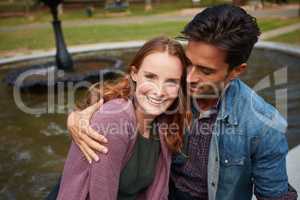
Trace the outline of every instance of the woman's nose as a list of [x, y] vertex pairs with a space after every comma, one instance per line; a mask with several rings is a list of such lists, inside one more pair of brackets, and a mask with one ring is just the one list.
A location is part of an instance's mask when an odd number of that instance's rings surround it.
[[161, 98], [162, 97], [165, 95], [165, 88], [164, 83], [158, 83], [157, 85], [156, 83], [155, 94], [156, 96]]

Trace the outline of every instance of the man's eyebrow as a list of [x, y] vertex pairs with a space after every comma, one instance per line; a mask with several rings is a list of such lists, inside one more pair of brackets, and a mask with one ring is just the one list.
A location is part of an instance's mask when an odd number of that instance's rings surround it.
[[206, 68], [204, 69], [215, 71], [215, 68], [207, 66], [200, 65], [198, 64], [193, 65], [198, 68]]

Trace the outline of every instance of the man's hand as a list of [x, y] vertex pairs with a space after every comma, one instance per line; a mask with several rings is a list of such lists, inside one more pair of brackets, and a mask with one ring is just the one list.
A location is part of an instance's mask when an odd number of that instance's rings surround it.
[[93, 114], [99, 107], [103, 105], [103, 99], [102, 99], [97, 103], [96, 103], [81, 111], [74, 111], [69, 114], [67, 121], [67, 127], [71, 136], [83, 153], [90, 164], [93, 160], [97, 161], [100, 159], [99, 158], [95, 152], [95, 150], [100, 152], [103, 153], [107, 153], [107, 149], [103, 144], [107, 144], [107, 139], [94, 130], [90, 125], [90, 120]]

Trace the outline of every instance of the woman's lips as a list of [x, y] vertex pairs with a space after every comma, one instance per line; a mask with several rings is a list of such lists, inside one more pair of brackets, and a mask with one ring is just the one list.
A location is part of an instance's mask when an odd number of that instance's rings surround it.
[[163, 104], [165, 101], [165, 99], [158, 99], [148, 96], [146, 96], [146, 98], [148, 101], [150, 103], [156, 106]]

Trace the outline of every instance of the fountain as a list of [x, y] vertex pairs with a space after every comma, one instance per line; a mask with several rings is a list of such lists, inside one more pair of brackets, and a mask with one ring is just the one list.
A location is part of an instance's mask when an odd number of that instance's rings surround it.
[[[55, 62], [38, 63], [31, 66], [11, 71], [4, 79], [4, 82], [9, 85], [18, 87], [23, 90], [41, 89], [45, 92], [44, 88], [50, 86], [50, 85], [55, 86], [59, 83], [63, 83], [70, 82], [74, 83], [86, 80], [87, 81], [94, 82], [99, 80], [99, 72], [101, 72], [103, 76], [113, 77], [112, 70], [122, 70], [123, 66], [122, 60], [109, 57], [103, 57], [95, 56], [92, 58], [81, 58], [73, 61], [71, 56], [67, 49], [64, 39], [60, 21], [58, 15], [58, 5], [62, 3], [62, 0], [40, 0], [50, 9], [53, 19], [52, 24], [54, 32], [56, 45], [56, 51]], [[48, 77], [52, 77], [51, 81]]]

